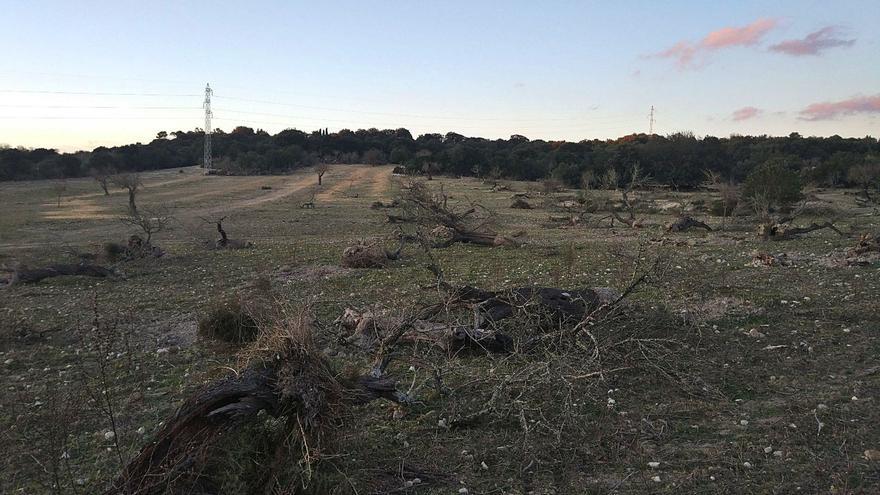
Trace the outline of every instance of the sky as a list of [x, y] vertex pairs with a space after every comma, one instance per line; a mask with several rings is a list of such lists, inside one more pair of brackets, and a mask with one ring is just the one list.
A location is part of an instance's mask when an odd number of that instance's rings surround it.
[[563, 140], [601, 139], [648, 131], [650, 108], [655, 107], [655, 134], [689, 131], [699, 136], [734, 134], [880, 136], [880, 1], [596, 1], [415, 1], [238, 1], [188, 2], [0, 0], [0, 47], [0, 144], [73, 150], [149, 141], [160, 131], [189, 130], [204, 127], [203, 93], [207, 82], [213, 89], [213, 127], [228, 131], [240, 124], [275, 133], [283, 129], [408, 128], [415, 134], [453, 131], [469, 136], [505, 138], [518, 133], [533, 139]]

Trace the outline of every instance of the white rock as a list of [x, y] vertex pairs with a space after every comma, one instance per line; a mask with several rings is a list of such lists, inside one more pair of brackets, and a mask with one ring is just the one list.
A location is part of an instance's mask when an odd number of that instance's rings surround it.
[[104, 434], [105, 441], [106, 440], [113, 440], [115, 437], [115, 433], [112, 431], [106, 431]]
[[764, 451], [764, 453], [769, 454], [773, 451], [772, 447], [768, 446], [763, 449]]
[[10, 358], [10, 359], [5, 360], [4, 363], [5, 365], [9, 365], [13, 363], [13, 359]]
[[776, 457], [781, 457], [783, 456], [783, 452], [778, 450], [776, 451], [774, 451], [773, 454]]
[[169, 352], [169, 348], [165, 347], [157, 349], [156, 354], [164, 354]]
[[749, 421], [744, 419], [742, 420], [740, 420], [740, 425], [745, 426], [747, 426], [749, 423]]
[[458, 490], [459, 495], [460, 494], [465, 495], [469, 493], [468, 489], [464, 487], [463, 487]]
[[752, 464], [749, 462], [747, 461], [743, 463], [743, 467], [748, 468], [746, 469], [750, 469], [752, 468]]
[[142, 426], [136, 430], [137, 434], [142, 435], [144, 435], [146, 431], [145, 427]]
[[481, 463], [481, 468], [484, 470], [488, 470], [489, 468], [489, 467], [484, 461], [482, 462]]
[[654, 476], [653, 478], [652, 476], [652, 481], [657, 482], [661, 482], [661, 480], [660, 476]]
[[660, 466], [660, 462], [652, 461], [653, 462], [648, 462], [648, 466], [653, 469], [655, 469], [659, 467]]

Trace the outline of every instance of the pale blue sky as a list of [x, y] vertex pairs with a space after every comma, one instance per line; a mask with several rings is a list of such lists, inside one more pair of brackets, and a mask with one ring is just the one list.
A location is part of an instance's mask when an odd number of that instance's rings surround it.
[[[647, 131], [649, 106], [657, 107], [657, 133], [691, 130], [698, 135], [748, 133], [863, 136], [880, 134], [880, 107], [869, 97], [880, 96], [880, 5], [879, 1], [616, 2], [222, 2], [57, 2], [0, 0], [2, 57], [0, 64], [0, 143], [72, 149], [150, 140], [157, 131], [202, 127], [201, 95], [206, 81], [215, 89], [215, 126], [228, 130], [239, 123], [275, 132], [289, 126], [307, 130], [318, 128], [407, 127], [415, 133], [456, 131], [468, 135], [496, 138], [518, 133], [533, 138], [580, 140]], [[769, 48], [783, 41], [801, 38], [832, 25], [834, 45], [813, 55], [795, 56]], [[650, 57], [681, 42], [695, 51], [696, 62], [682, 68], [673, 57]], [[832, 108], [852, 110], [805, 121], [801, 112], [813, 103], [848, 101]], [[700, 40], [725, 27], [744, 28], [723, 46]], [[757, 108], [750, 119], [735, 120], [732, 113], [747, 107]], [[762, 19], [773, 26], [750, 37]], [[34, 91], [137, 94], [47, 94]]]

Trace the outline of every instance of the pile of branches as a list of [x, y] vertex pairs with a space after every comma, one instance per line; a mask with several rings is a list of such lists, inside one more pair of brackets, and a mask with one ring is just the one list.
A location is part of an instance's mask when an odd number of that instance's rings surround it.
[[[106, 494], [157, 495], [161, 494], [218, 493], [220, 488], [209, 473], [221, 443], [235, 432], [260, 422], [261, 412], [275, 419], [282, 427], [270, 450], [274, 450], [253, 492], [268, 493], [294, 493], [307, 482], [309, 472], [325, 453], [332, 451], [333, 433], [340, 428], [346, 408], [382, 398], [400, 404], [411, 404], [413, 399], [396, 389], [394, 380], [384, 376], [385, 366], [379, 364], [363, 375], [341, 376], [314, 345], [308, 307], [303, 309], [297, 315], [261, 333], [259, 339], [241, 355], [241, 369], [234, 374], [208, 385], [190, 396], [150, 442], [127, 464]], [[291, 457], [300, 459], [298, 476], [285, 476], [293, 464]]]
[[412, 224], [434, 230], [436, 239], [432, 243], [433, 248], [445, 248], [457, 243], [468, 243], [485, 246], [522, 245], [522, 233], [508, 236], [495, 232], [492, 227], [495, 220], [493, 213], [479, 203], [472, 202], [462, 205], [450, 205], [448, 196], [441, 190], [437, 193], [432, 192], [423, 182], [413, 181], [405, 186], [400, 208], [400, 214], [387, 216], [387, 222], [392, 223]]

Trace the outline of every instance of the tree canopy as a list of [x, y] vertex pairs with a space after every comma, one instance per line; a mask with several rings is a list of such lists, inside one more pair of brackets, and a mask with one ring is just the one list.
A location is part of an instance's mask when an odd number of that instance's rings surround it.
[[[796, 133], [782, 137], [761, 136], [697, 137], [690, 133], [677, 133], [665, 136], [634, 134], [611, 140], [585, 140], [577, 142], [532, 140], [520, 135], [494, 140], [465, 136], [457, 133], [412, 135], [407, 129], [344, 129], [334, 133], [318, 130], [310, 133], [289, 128], [272, 136], [263, 130], [240, 126], [230, 132], [214, 131], [213, 144], [216, 164], [235, 174], [277, 174], [320, 163], [338, 163], [399, 164], [412, 172], [532, 180], [551, 177], [578, 188], [584, 176], [603, 177], [611, 170], [622, 176], [636, 163], [656, 182], [679, 188], [698, 187], [708, 170], [731, 180], [742, 181], [758, 166], [772, 160], [785, 160], [787, 169], [799, 175], [802, 180], [828, 186], [855, 185], [851, 168], [875, 162], [880, 154], [877, 138], [803, 137]], [[0, 181], [85, 176], [96, 170], [130, 172], [198, 165], [203, 153], [204, 132], [198, 129], [193, 131], [158, 132], [154, 141], [62, 155], [53, 149], [0, 148]]]

